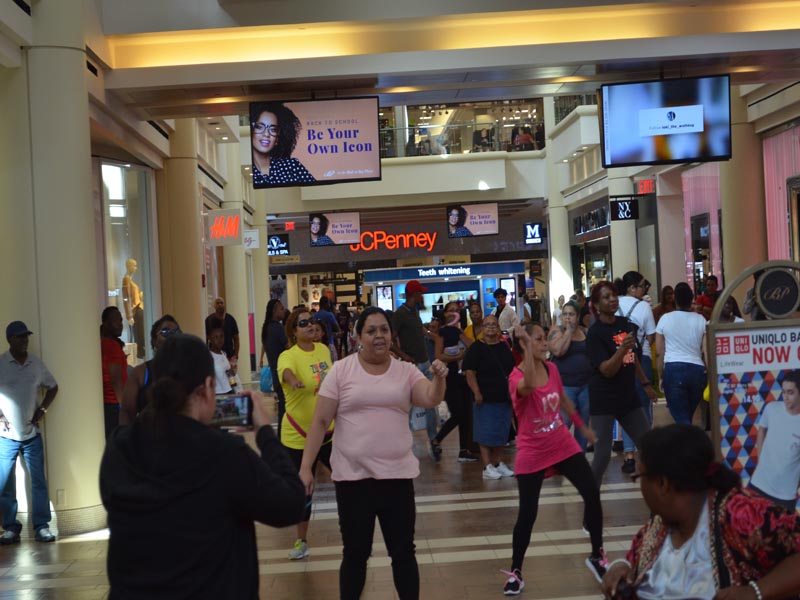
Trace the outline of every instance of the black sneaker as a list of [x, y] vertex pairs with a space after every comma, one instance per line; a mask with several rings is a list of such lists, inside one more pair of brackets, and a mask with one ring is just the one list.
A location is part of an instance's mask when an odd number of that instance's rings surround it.
[[11, 530], [6, 530], [0, 537], [0, 545], [10, 545], [20, 543], [20, 535], [18, 532]]
[[520, 594], [525, 585], [521, 573], [518, 569], [516, 569], [510, 572], [506, 571], [500, 571], [509, 576], [509, 577], [504, 585], [503, 592], [507, 596]]
[[431, 441], [429, 444], [429, 454], [434, 461], [438, 463], [441, 459], [442, 454], [442, 450], [440, 444]]
[[598, 555], [592, 555], [586, 559], [585, 563], [598, 583], [602, 584], [602, 580], [607, 570], [609, 564], [605, 556], [605, 552], [601, 549]]
[[635, 460], [631, 458], [625, 459], [621, 469], [622, 472], [628, 474], [632, 474], [636, 472]]
[[457, 461], [460, 463], [470, 463], [478, 461], [478, 457], [468, 450], [460, 450]]

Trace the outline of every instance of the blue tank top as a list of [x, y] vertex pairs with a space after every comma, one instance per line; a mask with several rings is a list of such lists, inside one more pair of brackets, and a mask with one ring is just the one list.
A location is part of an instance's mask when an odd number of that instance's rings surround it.
[[560, 357], [552, 357], [552, 362], [556, 364], [564, 386], [573, 387], [579, 387], [587, 385], [592, 374], [593, 370], [588, 354], [587, 339], [581, 341], [571, 341], [566, 353]]

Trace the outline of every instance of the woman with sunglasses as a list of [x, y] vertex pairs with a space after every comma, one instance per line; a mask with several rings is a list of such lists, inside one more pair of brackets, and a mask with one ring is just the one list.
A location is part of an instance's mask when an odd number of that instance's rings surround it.
[[[330, 350], [326, 345], [315, 341], [315, 329], [317, 325], [310, 312], [303, 306], [292, 312], [286, 322], [287, 348], [278, 358], [277, 373], [286, 401], [286, 408], [281, 425], [281, 442], [299, 472], [308, 433], [317, 403], [320, 386], [332, 365]], [[311, 494], [306, 498], [306, 511], [303, 519], [297, 526], [297, 540], [287, 556], [292, 560], [301, 560], [309, 555], [307, 537], [311, 511]], [[332, 442], [333, 424], [325, 433], [325, 439], [315, 456], [312, 466], [313, 473], [319, 460], [329, 471]]]
[[715, 459], [715, 451], [709, 438], [700, 428], [686, 424], [674, 424], [650, 430], [639, 441], [638, 471], [633, 478], [640, 481], [642, 494], [652, 516], [636, 535], [626, 558], [611, 563], [603, 580], [603, 591], [607, 598], [623, 598], [622, 587], [627, 588], [627, 596], [642, 599], [761, 600], [798, 597], [800, 593], [800, 520], [794, 510], [790, 511], [740, 486], [739, 476]]
[[302, 125], [296, 114], [282, 103], [272, 102], [251, 105], [251, 139], [253, 164], [252, 169], [253, 183], [255, 187], [285, 186], [296, 185], [300, 183], [314, 183], [315, 179], [298, 159], [292, 157]]
[[[640, 272], [630, 271], [624, 274], [623, 278], [615, 280], [615, 286], [619, 295], [618, 299], [619, 307], [617, 314], [626, 318], [638, 328], [636, 332], [637, 340], [637, 355], [643, 372], [648, 383], [652, 384], [653, 378], [653, 366], [651, 346], [654, 342], [656, 329], [654, 316], [649, 302], [644, 298], [650, 284]], [[622, 467], [623, 472], [629, 474], [634, 472], [635, 468], [634, 454], [635, 450], [635, 444], [628, 434], [623, 429], [623, 442], [625, 457]], [[652, 425], [652, 401], [644, 389], [643, 382], [636, 380], [636, 391], [641, 405], [649, 424]]]
[[[148, 399], [147, 391], [152, 383], [152, 359], [135, 367], [127, 379], [123, 392], [119, 421], [119, 425], [129, 425], [133, 423], [137, 416], [146, 406]], [[165, 314], [154, 323], [151, 328], [151, 346], [155, 354], [161, 346], [170, 336], [181, 332], [179, 325], [174, 317], [169, 314]]]

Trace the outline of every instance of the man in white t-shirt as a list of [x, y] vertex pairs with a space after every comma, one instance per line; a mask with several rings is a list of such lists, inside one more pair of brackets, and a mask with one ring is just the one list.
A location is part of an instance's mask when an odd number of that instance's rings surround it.
[[756, 469], [750, 481], [750, 487], [769, 499], [791, 511], [795, 512], [798, 486], [800, 482], [800, 371], [793, 371], [786, 374], [782, 382], [782, 402], [770, 402], [764, 406], [757, 422], [758, 430], [757, 438], [758, 462]]
[[519, 317], [513, 306], [507, 304], [507, 291], [502, 288], [497, 288], [494, 293], [494, 297], [497, 303], [496, 309], [491, 313], [498, 318], [499, 326], [502, 332], [507, 332], [509, 337], [513, 336], [514, 327], [520, 323]]
[[[653, 371], [651, 345], [654, 340], [656, 328], [651, 306], [644, 298], [646, 279], [638, 272], [632, 271], [625, 274], [623, 280], [627, 287], [627, 295], [619, 295], [619, 309], [617, 314], [625, 317], [638, 326], [638, 342], [642, 349], [641, 366], [649, 382], [653, 382]], [[635, 446], [633, 441], [623, 429], [623, 443], [625, 455], [625, 460], [622, 466], [623, 473], [635, 473], [635, 462], [634, 458]], [[637, 393], [648, 420], [652, 426], [652, 402], [648, 397], [638, 379], [636, 383]]]

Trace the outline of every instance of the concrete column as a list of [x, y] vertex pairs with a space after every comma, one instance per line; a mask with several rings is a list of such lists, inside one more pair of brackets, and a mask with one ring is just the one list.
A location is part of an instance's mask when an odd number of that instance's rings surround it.
[[[223, 247], [226, 299], [226, 310], [236, 318], [239, 328], [240, 349], [238, 359], [238, 371], [242, 382], [251, 382], [250, 358], [250, 335], [248, 323], [249, 305], [248, 299], [249, 289], [245, 246], [241, 244]], [[224, 144], [222, 148], [227, 167], [228, 179], [225, 186], [222, 209], [235, 209], [244, 212], [242, 182], [239, 147], [235, 144]], [[256, 344], [256, 354], [260, 349]]]
[[395, 148], [395, 157], [401, 157], [405, 156], [405, 147], [408, 141], [408, 119], [407, 106], [403, 105], [401, 106], [393, 107], [395, 134], [394, 138]]
[[674, 287], [678, 282], [686, 281], [687, 259], [684, 244], [676, 242], [684, 239], [686, 235], [684, 227], [682, 181], [679, 169], [673, 169], [667, 173], [658, 175], [657, 186], [657, 199], [660, 271], [661, 285], [670, 285]]
[[[768, 256], [763, 173], [762, 143], [752, 124], [747, 121], [746, 105], [735, 87], [731, 89], [732, 131], [732, 157], [730, 161], [720, 163], [720, 185], [722, 220], [722, 262], [725, 279], [731, 280], [747, 267], [766, 260]], [[741, 306], [746, 289], [742, 288], [736, 295]]]
[[[548, 151], [547, 161], [548, 198], [547, 200], [548, 236], [550, 256], [548, 272], [549, 289], [547, 291], [548, 305], [548, 311], [552, 313], [553, 307], [553, 300], [562, 294], [568, 299], [573, 293], [572, 271], [570, 245], [570, 230], [567, 212], [559, 186], [558, 165], [555, 158]], [[551, 147], [552, 141], [549, 134], [555, 126], [554, 98], [547, 96], [544, 100], [544, 116], [547, 148]]]
[[[4, 314], [3, 328], [9, 320], [23, 319], [34, 332], [30, 349], [44, 360], [58, 381], [60, 391], [44, 422], [45, 459], [51, 503], [55, 511], [51, 525], [61, 536], [102, 528], [106, 520], [96, 483], [104, 442], [97, 302], [100, 286], [97, 278], [94, 215], [96, 199], [92, 196], [88, 103], [83, 36], [84, 1], [78, 0], [42, 0], [33, 5], [33, 45], [24, 51], [22, 68], [0, 71], [0, 198], [0, 214], [6, 224], [0, 242], [6, 260], [2, 269], [5, 292], [0, 295], [0, 313]], [[26, 509], [24, 482], [17, 482], [21, 511]], [[23, 533], [33, 534], [27, 523]]]
[[162, 302], [164, 311], [173, 315], [178, 319], [182, 330], [205, 339], [204, 322], [207, 313], [204, 290], [202, 284], [204, 274], [203, 255], [203, 241], [202, 204], [198, 174], [198, 163], [196, 149], [196, 125], [193, 119], [179, 119], [170, 140], [171, 157], [164, 161], [164, 170], [157, 173], [159, 241]]
[[[619, 278], [629, 271], [638, 269], [637, 237], [636, 232], [636, 221], [611, 221], [610, 228], [611, 262], [611, 278]], [[627, 169], [608, 169], [608, 196], [621, 195], [629, 195], [635, 193], [632, 179], [628, 176]]]

